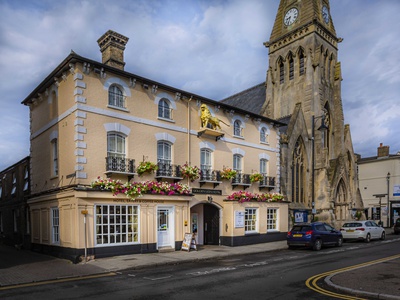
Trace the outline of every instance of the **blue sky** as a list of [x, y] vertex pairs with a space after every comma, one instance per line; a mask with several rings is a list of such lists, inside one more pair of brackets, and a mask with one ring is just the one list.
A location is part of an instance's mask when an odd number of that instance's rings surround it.
[[[264, 81], [268, 63], [268, 49], [263, 46], [263, 42], [268, 42], [279, 4], [278, 0], [116, 0], [66, 0], [62, 1], [46, 0], [0, 0], [0, 133], [0, 171], [29, 155], [29, 109], [20, 103], [72, 50], [78, 54], [94, 60], [101, 61], [97, 39], [110, 28], [130, 38], [125, 53], [126, 71], [196, 94], [216, 100], [220, 100]], [[331, 13], [337, 34], [345, 40], [339, 44], [339, 58], [342, 68], [342, 98], [346, 125], [350, 124], [354, 150], [363, 157], [374, 156], [380, 143], [390, 146], [391, 155], [400, 151], [400, 48], [400, 17], [400, 0], [331, 0]]]

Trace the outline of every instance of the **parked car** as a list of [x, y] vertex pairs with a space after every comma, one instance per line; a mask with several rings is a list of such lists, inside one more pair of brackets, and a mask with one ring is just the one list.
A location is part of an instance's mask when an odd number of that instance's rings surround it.
[[344, 240], [351, 240], [349, 239], [358, 240], [362, 240], [368, 243], [373, 239], [378, 239], [385, 240], [385, 229], [374, 222], [375, 221], [367, 220], [365, 221], [359, 221], [347, 222], [343, 224], [340, 230], [342, 233]]
[[287, 244], [289, 248], [300, 247], [309, 247], [316, 251], [320, 250], [323, 246], [332, 245], [341, 247], [343, 242], [343, 238], [341, 232], [337, 230], [331, 226], [325, 223], [321, 222], [315, 222], [311, 223], [296, 223], [288, 233], [287, 236]]
[[395, 234], [399, 234], [400, 232], [400, 218], [397, 218], [394, 224], [393, 229]]

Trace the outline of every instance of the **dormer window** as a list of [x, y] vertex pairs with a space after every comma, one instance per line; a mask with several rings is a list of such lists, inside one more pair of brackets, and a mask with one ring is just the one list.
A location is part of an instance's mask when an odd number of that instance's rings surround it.
[[111, 85], [108, 92], [109, 96], [108, 104], [114, 107], [125, 108], [125, 98], [122, 91], [119, 87], [115, 85]]

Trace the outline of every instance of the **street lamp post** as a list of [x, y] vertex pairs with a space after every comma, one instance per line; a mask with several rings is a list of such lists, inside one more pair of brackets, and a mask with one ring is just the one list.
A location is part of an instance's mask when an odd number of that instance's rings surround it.
[[312, 138], [311, 136], [312, 147], [311, 151], [312, 157], [311, 161], [312, 165], [311, 182], [312, 180], [312, 192], [311, 190], [312, 196], [312, 221], [314, 221], [316, 211], [315, 208], [315, 156], [315, 123], [317, 119], [321, 118], [321, 126], [317, 129], [324, 132], [329, 128], [325, 125], [325, 117], [324, 113], [323, 115], [316, 117], [312, 115], [311, 125], [312, 123]]
[[387, 175], [386, 180], [387, 178], [387, 227], [389, 228], [391, 226], [390, 223], [390, 210], [389, 203], [390, 205], [389, 198], [389, 194], [390, 178], [390, 172], [388, 172]]

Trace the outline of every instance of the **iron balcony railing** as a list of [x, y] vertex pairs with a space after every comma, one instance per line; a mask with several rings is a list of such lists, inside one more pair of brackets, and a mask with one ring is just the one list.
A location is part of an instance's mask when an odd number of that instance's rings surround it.
[[250, 178], [250, 174], [237, 173], [235, 177], [232, 178], [232, 185], [237, 185], [250, 186], [251, 184]]
[[106, 156], [106, 171], [109, 173], [113, 173], [113, 172], [117, 173], [121, 173], [132, 174], [135, 172], [135, 160], [121, 157], [108, 156], [107, 158]]
[[220, 171], [209, 169], [202, 169], [200, 175], [200, 182], [217, 182], [221, 181], [221, 178]]
[[182, 174], [179, 165], [175, 165], [167, 163], [158, 163], [158, 168], [156, 172], [156, 178], [171, 178], [182, 179]]
[[261, 181], [260, 180], [259, 186], [261, 187], [265, 187], [274, 188], [275, 186], [275, 177], [266, 176], [265, 175]]

